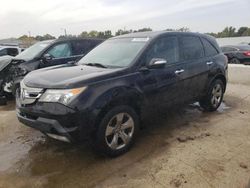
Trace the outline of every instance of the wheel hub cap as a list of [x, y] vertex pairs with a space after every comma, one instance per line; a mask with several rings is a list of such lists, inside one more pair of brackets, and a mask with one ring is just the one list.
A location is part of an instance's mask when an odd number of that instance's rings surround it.
[[125, 113], [120, 113], [111, 118], [111, 119], [107, 126], [105, 133], [105, 139], [107, 144], [111, 149], [116, 150], [121, 149], [127, 145], [130, 141], [132, 138], [134, 131], [134, 123], [133, 119], [129, 114]]
[[216, 84], [218, 85], [215, 85], [212, 91], [212, 95], [211, 102], [213, 106], [214, 107], [218, 107], [218, 106], [220, 103], [222, 98], [222, 94], [223, 94], [222, 88], [220, 84]]

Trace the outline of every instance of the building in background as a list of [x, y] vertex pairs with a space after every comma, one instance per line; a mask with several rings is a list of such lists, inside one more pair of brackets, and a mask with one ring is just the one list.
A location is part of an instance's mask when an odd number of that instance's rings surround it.
[[245, 44], [250, 44], [250, 36], [245, 36], [241, 37], [235, 37], [221, 38], [217, 38], [217, 42], [218, 42], [220, 46], [228, 45], [232, 45]]

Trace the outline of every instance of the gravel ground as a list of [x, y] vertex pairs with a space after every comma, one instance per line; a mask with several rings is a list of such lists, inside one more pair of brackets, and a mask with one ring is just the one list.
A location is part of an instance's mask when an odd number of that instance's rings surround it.
[[39, 187], [53, 188], [60, 187], [134, 187], [138, 188], [157, 187], [168, 187], [229, 188], [246, 188], [250, 179], [250, 67], [238, 65], [229, 67], [229, 75], [230, 79], [224, 101], [219, 110], [213, 113], [202, 112], [196, 104], [171, 112], [162, 112], [158, 115], [153, 115], [146, 121], [135, 146], [130, 152], [118, 158], [112, 159], [100, 157], [92, 152], [88, 145], [72, 145], [52, 140], [45, 137], [39, 132], [20, 124], [16, 119], [14, 102], [10, 102], [7, 106], [0, 107], [0, 188], [16, 187], [14, 188]]

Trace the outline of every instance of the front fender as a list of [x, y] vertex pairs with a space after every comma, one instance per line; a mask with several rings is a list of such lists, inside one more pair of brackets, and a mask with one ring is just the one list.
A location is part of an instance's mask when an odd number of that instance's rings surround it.
[[93, 106], [97, 109], [102, 109], [106, 107], [107, 106], [126, 105], [132, 105], [132, 106], [136, 105], [136, 106], [140, 105], [143, 101], [143, 96], [139, 91], [134, 88], [128, 87], [124, 87], [120, 86], [122, 87], [116, 87], [109, 90], [104, 93], [97, 98]]

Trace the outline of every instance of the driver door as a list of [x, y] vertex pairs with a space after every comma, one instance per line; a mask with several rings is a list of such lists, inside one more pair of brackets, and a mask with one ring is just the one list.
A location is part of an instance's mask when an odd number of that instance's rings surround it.
[[154, 69], [151, 70], [155, 77], [157, 83], [157, 87], [155, 95], [158, 106], [168, 106], [172, 105], [176, 103], [182, 102], [185, 96], [183, 89], [184, 84], [186, 75], [184, 69], [184, 64], [179, 62], [179, 55], [178, 36], [168, 36], [170, 35], [160, 38], [155, 42], [151, 48], [148, 53], [147, 62], [151, 59], [156, 58], [165, 59], [167, 62], [164, 68]]
[[44, 54], [42, 59], [42, 63], [40, 64], [40, 68], [41, 68], [58, 65], [65, 64], [68, 62], [75, 60], [75, 58], [72, 54], [72, 51], [70, 43], [66, 42], [62, 42], [64, 43], [58, 43], [53, 46], [47, 51]]

